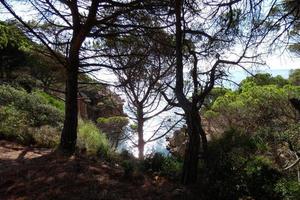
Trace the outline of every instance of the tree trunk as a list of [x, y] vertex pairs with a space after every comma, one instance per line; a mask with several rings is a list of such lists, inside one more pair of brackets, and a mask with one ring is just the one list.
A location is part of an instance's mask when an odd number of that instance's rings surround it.
[[144, 158], [144, 144], [145, 146], [144, 140], [139, 138], [138, 144], [139, 158], [141, 160], [145, 159]]
[[[5, 76], [5, 63], [2, 63], [0, 66], [0, 80], [1, 78], [4, 82]], [[0, 56], [0, 61], [3, 62], [4, 61], [3, 56]], [[2, 53], [1, 51], [0, 54]]]
[[137, 123], [138, 142], [139, 159], [143, 160], [144, 158], [144, 150], [145, 142], [143, 136], [144, 119], [143, 109], [142, 106], [138, 106], [137, 111], [137, 117], [138, 125]]
[[188, 112], [186, 112], [187, 130], [189, 138], [189, 139], [185, 152], [184, 162], [183, 169], [182, 180], [181, 180], [183, 184], [187, 185], [195, 183], [197, 181], [198, 165], [200, 146], [200, 135], [201, 137], [202, 147], [204, 158], [206, 157], [207, 145], [207, 141], [205, 133], [203, 129], [202, 128], [200, 116], [198, 112], [198, 111], [193, 109], [192, 111]]
[[175, 0], [175, 5], [174, 5], [176, 20], [176, 81], [175, 94], [179, 104], [182, 109], [184, 110], [186, 119], [188, 135], [189, 140], [185, 152], [184, 162], [182, 176], [182, 183], [186, 185], [190, 184], [195, 183], [197, 179], [198, 157], [200, 145], [200, 133], [201, 129], [200, 118], [197, 108], [193, 109], [193, 105], [186, 97], [184, 93], [183, 66], [183, 40], [182, 21], [181, 23], [182, 17], [182, 13], [181, 12], [183, 0]]
[[60, 146], [63, 152], [70, 153], [72, 153], [71, 154], [75, 152], [76, 141], [77, 137], [78, 113], [77, 101], [78, 85], [78, 75], [79, 61], [78, 57], [74, 56], [75, 57], [70, 57], [70, 65], [68, 66], [67, 73], [65, 101], [65, 115], [64, 126], [62, 131], [61, 140]]

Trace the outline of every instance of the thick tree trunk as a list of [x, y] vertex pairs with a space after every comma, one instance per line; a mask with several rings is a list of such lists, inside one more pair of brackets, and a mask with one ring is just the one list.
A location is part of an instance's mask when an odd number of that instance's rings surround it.
[[[1, 78], [4, 82], [5, 74], [5, 68], [4, 70], [5, 66], [4, 65], [6, 64], [2, 64], [2, 66], [0, 66], [0, 80]], [[0, 56], [0, 61], [2, 62], [4, 60], [2, 56]], [[1, 51], [0, 54], [2, 53]]]
[[[197, 182], [197, 172], [199, 155], [200, 143], [200, 135], [205, 138], [204, 142], [206, 142], [205, 134], [201, 126], [200, 116], [196, 107], [194, 108], [193, 104], [187, 99], [184, 93], [183, 66], [183, 43], [182, 18], [182, 14], [181, 12], [183, 0], [176, 0], [174, 8], [175, 8], [176, 22], [176, 82], [175, 93], [179, 104], [183, 109], [185, 113], [187, 125], [189, 141], [185, 152], [184, 165], [183, 167], [182, 180], [181, 180], [183, 184], [188, 185]], [[203, 145], [205, 150], [207, 145]]]
[[144, 117], [143, 110], [142, 106], [139, 106], [137, 110], [137, 117], [138, 125], [137, 123], [138, 142], [139, 159], [143, 160], [144, 158], [144, 149], [145, 143], [143, 135], [144, 131], [143, 133], [144, 123]]
[[144, 140], [139, 138], [138, 144], [139, 158], [141, 160], [145, 159], [144, 158], [144, 147], [145, 145]]
[[188, 185], [196, 182], [197, 180], [197, 173], [199, 156], [200, 144], [200, 135], [203, 130], [201, 126], [199, 113], [194, 111], [190, 111], [192, 112], [186, 113], [187, 129], [189, 139], [186, 150], [185, 151], [185, 155], [183, 169], [182, 180], [181, 180], [183, 184]]
[[71, 154], [75, 152], [76, 141], [77, 137], [78, 113], [77, 101], [78, 85], [78, 75], [79, 61], [78, 57], [75, 56], [70, 59], [70, 64], [67, 70], [66, 90], [65, 103], [65, 115], [64, 126], [62, 131], [61, 140], [60, 146], [62, 150], [63, 151], [67, 153], [72, 153]]

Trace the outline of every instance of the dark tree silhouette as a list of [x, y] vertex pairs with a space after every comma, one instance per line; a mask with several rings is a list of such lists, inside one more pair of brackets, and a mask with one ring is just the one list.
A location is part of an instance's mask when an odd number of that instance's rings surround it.
[[293, 98], [291, 99], [290, 100], [290, 101], [294, 108], [300, 113], [300, 100], [298, 99]]
[[212, 1], [191, 1], [175, 0], [174, 8], [175, 12], [176, 57], [177, 61], [176, 68], [176, 83], [175, 90], [178, 106], [183, 109], [187, 125], [188, 143], [185, 154], [182, 179], [182, 183], [187, 184], [194, 183], [197, 179], [198, 158], [201, 157], [206, 161], [208, 155], [206, 134], [202, 128], [201, 121], [200, 112], [206, 98], [217, 82], [226, 76], [226, 72], [230, 66], [238, 66], [244, 69], [247, 64], [262, 64], [258, 59], [260, 54], [250, 50], [256, 48], [260, 44], [255, 42], [266, 34], [266, 30], [262, 28], [263, 24], [256, 23], [260, 20], [260, 2], [243, 0], [237, 1], [222, 1], [218, 2]]

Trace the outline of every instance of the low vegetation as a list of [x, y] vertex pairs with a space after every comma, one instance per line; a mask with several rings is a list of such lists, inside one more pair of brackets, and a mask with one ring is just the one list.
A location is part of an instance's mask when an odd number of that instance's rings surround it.
[[108, 156], [110, 152], [110, 148], [108, 140], [104, 134], [100, 132], [100, 131], [96, 126], [95, 124], [89, 121], [82, 121], [82, 119], [79, 123], [77, 145], [79, 149], [81, 149], [86, 150], [88, 154], [98, 155], [104, 158]]
[[[22, 88], [17, 88], [7, 85], [0, 85], [0, 137], [6, 139], [16, 141], [22, 144], [29, 145], [33, 145], [41, 147], [58, 147], [63, 121], [63, 102], [50, 95], [40, 91], [28, 93]], [[77, 145], [80, 151], [85, 151], [89, 154], [96, 155], [108, 156], [110, 148], [109, 147], [109, 143], [106, 137], [96, 126], [93, 122], [81, 120], [79, 124]]]

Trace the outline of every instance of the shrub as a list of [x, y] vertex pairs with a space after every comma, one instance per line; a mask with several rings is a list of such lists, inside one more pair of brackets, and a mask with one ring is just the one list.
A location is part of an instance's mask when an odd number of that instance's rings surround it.
[[0, 106], [0, 136], [4, 138], [5, 139], [11, 140], [15, 140], [23, 144], [28, 144], [32, 143], [32, 138], [29, 134], [27, 128], [28, 128], [26, 124], [26, 115], [23, 113], [17, 110], [12, 106]]
[[165, 157], [164, 162], [162, 168], [162, 173], [165, 175], [169, 176], [173, 178], [178, 178], [180, 175], [183, 163], [179, 161], [173, 157], [167, 156], [169, 157]]
[[133, 160], [123, 160], [121, 163], [122, 168], [123, 166], [124, 172], [124, 177], [126, 178], [131, 177], [135, 169], [135, 166]]
[[111, 117], [106, 117], [108, 118], [102, 117], [97, 119], [97, 124], [100, 129], [104, 132], [105, 132], [112, 145], [112, 146], [116, 148], [118, 146], [120, 139], [123, 135], [124, 131], [124, 127], [128, 124], [128, 118], [123, 116], [115, 116]]
[[160, 153], [154, 153], [156, 154], [151, 154], [148, 156], [146, 158], [141, 164], [141, 170], [146, 171], [157, 172], [163, 175], [172, 177], [173, 178], [178, 178], [179, 176], [180, 170], [181, 172], [182, 163], [173, 157], [167, 157]]
[[41, 98], [48, 104], [58, 109], [62, 112], [64, 112], [65, 108], [65, 105], [63, 101], [56, 98], [50, 95], [45, 92], [38, 90], [34, 92], [35, 95]]
[[63, 121], [63, 113], [54, 107], [50, 105], [44, 104], [39, 104], [30, 111], [29, 110], [29, 114], [31, 117], [31, 125], [37, 127], [45, 125], [49, 125], [57, 127], [61, 126]]
[[[28, 92], [31, 92], [34, 87], [36, 87], [37, 83], [37, 80], [35, 79], [31, 76], [26, 74], [21, 74], [23, 75], [17, 75], [17, 77], [18, 78], [14, 79], [13, 84], [19, 86], [20, 86]], [[17, 71], [16, 73], [18, 73]]]
[[[273, 167], [274, 165], [267, 157], [255, 155], [259, 152], [258, 148], [261, 142], [256, 139], [253, 139], [253, 136], [249, 136], [235, 130], [231, 130], [224, 133], [222, 137], [214, 140], [209, 143], [209, 153], [207, 162], [200, 165], [199, 180], [199, 185], [204, 192], [205, 190], [203, 199], [241, 199], [249, 197], [256, 199], [280, 199], [279, 193], [274, 190], [276, 182], [281, 178], [281, 173]], [[257, 146], [257, 140], [259, 144]]]
[[50, 126], [49, 125], [45, 125], [37, 128], [33, 128], [29, 129], [30, 134], [31, 133], [36, 145], [40, 147], [54, 148], [54, 147], [58, 146], [60, 137], [61, 131], [59, 128]]
[[164, 156], [160, 153], [154, 153], [156, 154], [151, 154], [148, 156], [146, 158], [143, 162], [143, 166], [145, 171], [159, 172], [162, 171], [164, 160]]
[[135, 159], [134, 155], [127, 150], [126, 149], [122, 149], [122, 150], [119, 155], [121, 159], [126, 160], [131, 159]]
[[23, 144], [29, 145], [34, 144], [45, 147], [53, 147], [57, 145], [59, 140], [58, 140], [63, 119], [63, 114], [61, 111], [47, 103], [44, 99], [31, 93], [27, 93], [25, 90], [18, 88], [14, 88], [10, 86], [6, 85], [0, 85], [0, 133], [3, 137], [7, 139], [14, 140]]
[[63, 121], [63, 112], [52, 106], [47, 104], [47, 103], [44, 99], [32, 94], [27, 93], [24, 89], [17, 89], [10, 86], [4, 85], [0, 85], [0, 106], [6, 106], [11, 105], [17, 110], [24, 113], [27, 119], [31, 126], [39, 127], [38, 126], [46, 125], [59, 126]]
[[282, 195], [282, 199], [285, 200], [296, 200], [300, 199], [300, 185], [298, 181], [293, 180], [281, 179], [281, 180], [277, 182], [275, 189], [276, 191]]
[[268, 159], [264, 157], [260, 156], [256, 156], [250, 160], [247, 164], [245, 168], [246, 180], [248, 190], [251, 195], [255, 199], [281, 199], [279, 194], [275, 189], [276, 182], [281, 178], [281, 174], [276, 169], [272, 167], [272, 162]]
[[108, 157], [110, 152], [109, 153], [110, 146], [109, 148], [109, 143], [105, 135], [102, 133], [100, 131], [96, 126], [95, 124], [89, 121], [84, 121], [80, 120], [79, 123], [78, 131], [77, 146], [81, 149], [85, 149], [88, 153], [96, 155], [97, 154], [101, 156], [102, 157]]

